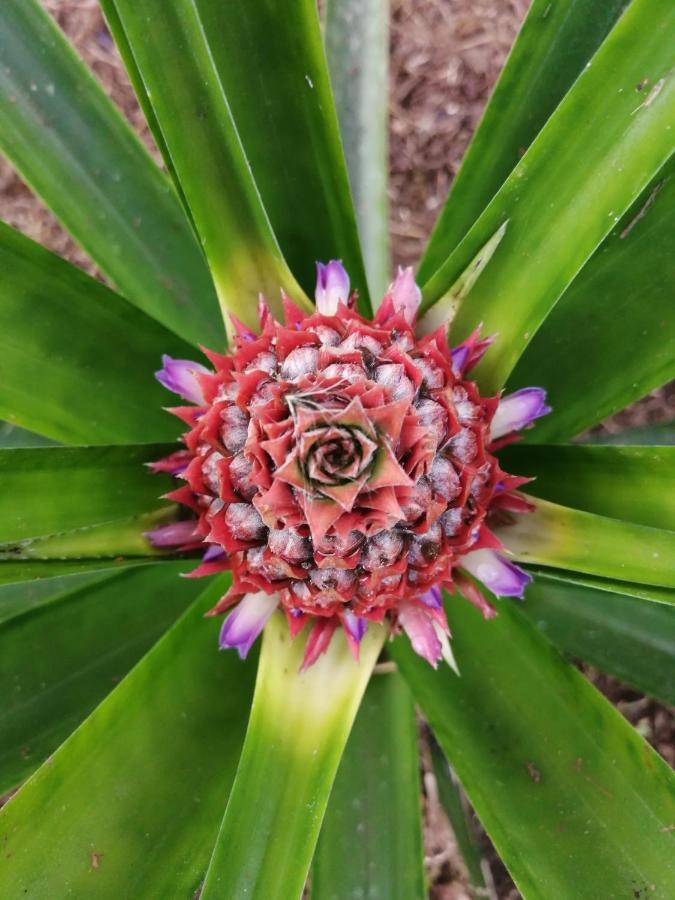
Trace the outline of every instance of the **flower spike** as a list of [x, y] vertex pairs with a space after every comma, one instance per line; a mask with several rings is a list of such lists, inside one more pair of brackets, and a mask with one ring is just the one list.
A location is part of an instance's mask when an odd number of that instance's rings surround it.
[[414, 273], [412, 267], [403, 268], [399, 267], [397, 275], [394, 281], [390, 286], [388, 292], [391, 296], [394, 310], [401, 313], [408, 323], [413, 323], [416, 319], [418, 309], [422, 299], [422, 294], [414, 279]]
[[443, 647], [434, 620], [421, 608], [409, 603], [403, 603], [399, 611], [398, 618], [400, 624], [410, 640], [414, 651], [421, 656], [435, 669], [443, 654]]
[[358, 660], [360, 644], [368, 628], [368, 620], [357, 616], [347, 610], [342, 616], [342, 623], [350, 650], [355, 659]]
[[272, 614], [278, 606], [277, 598], [261, 592], [254, 594], [247, 594], [224, 621], [220, 631], [219, 640], [219, 649], [225, 649], [232, 648], [236, 649], [241, 659], [246, 658], [247, 654]]
[[162, 368], [155, 373], [157, 380], [166, 388], [192, 403], [201, 405], [205, 402], [202, 389], [196, 376], [200, 373], [208, 374], [209, 370], [201, 364], [188, 360], [174, 359], [165, 354], [162, 358]]
[[180, 548], [191, 545], [197, 546], [201, 546], [201, 539], [197, 533], [194, 520], [185, 520], [161, 526], [143, 534], [155, 548]]
[[519, 431], [529, 426], [538, 418], [551, 412], [551, 408], [546, 403], [546, 393], [542, 388], [528, 387], [517, 391], [501, 398], [496, 412], [492, 421], [491, 436], [493, 441], [512, 432]]
[[341, 262], [337, 260], [331, 260], [328, 264], [316, 263], [317, 279], [315, 293], [316, 306], [320, 314], [327, 316], [332, 316], [337, 312], [339, 303], [347, 304], [350, 288], [350, 280]]
[[479, 580], [494, 594], [501, 597], [508, 596], [522, 599], [526, 587], [533, 580], [530, 575], [492, 549], [482, 549], [470, 553], [460, 558], [459, 565]]

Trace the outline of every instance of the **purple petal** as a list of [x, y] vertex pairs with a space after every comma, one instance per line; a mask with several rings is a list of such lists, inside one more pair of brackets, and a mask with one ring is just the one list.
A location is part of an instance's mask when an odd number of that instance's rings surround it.
[[278, 605], [278, 596], [261, 592], [254, 594], [246, 594], [225, 620], [221, 628], [219, 638], [219, 649], [225, 649], [232, 648], [236, 649], [241, 659], [246, 657], [251, 647], [261, 632]]
[[175, 477], [184, 473], [188, 466], [188, 462], [181, 462], [174, 465], [169, 469], [165, 470], [168, 474]]
[[496, 596], [512, 596], [522, 599], [525, 588], [532, 580], [531, 576], [511, 562], [505, 559], [493, 550], [489, 549], [482, 549], [466, 554], [460, 558], [459, 565], [480, 581]]
[[412, 267], [403, 268], [399, 267], [398, 274], [389, 289], [395, 311], [402, 313], [407, 322], [412, 325], [415, 321], [418, 308], [421, 302], [421, 292], [414, 279], [414, 273]]
[[428, 607], [432, 609], [439, 609], [442, 607], [441, 592], [437, 586], [432, 586], [430, 589], [419, 597], [420, 601]]
[[356, 642], [360, 643], [367, 630], [368, 624], [367, 620], [365, 618], [359, 617], [348, 611], [343, 614], [342, 618], [343, 624], [351, 636]]
[[317, 263], [317, 278], [315, 296], [318, 312], [324, 315], [334, 315], [337, 311], [339, 301], [346, 304], [349, 298], [350, 286], [349, 276], [339, 260], [332, 260], [327, 264]]
[[257, 339], [257, 335], [234, 315], [230, 312], [229, 317], [235, 332], [236, 336], [247, 342], [251, 342]]
[[222, 546], [218, 544], [210, 544], [208, 547], [202, 558], [202, 562], [210, 562], [222, 559], [226, 557], [226, 552]]
[[466, 344], [462, 344], [451, 350], [451, 355], [452, 369], [455, 375], [461, 375], [466, 367], [469, 357], [470, 349]]
[[411, 604], [403, 604], [399, 610], [398, 619], [400, 624], [410, 639], [413, 650], [435, 668], [443, 653], [443, 648], [432, 619], [422, 609]]
[[481, 339], [480, 336], [482, 325], [479, 325], [467, 339], [457, 346], [451, 349], [452, 370], [457, 377], [462, 377], [479, 363], [483, 356], [494, 340], [494, 336]]
[[196, 521], [192, 520], [184, 520], [159, 527], [143, 534], [151, 543], [154, 547], [178, 547], [185, 544], [192, 543], [200, 539], [195, 531]]
[[174, 359], [165, 354], [162, 358], [163, 368], [155, 373], [155, 377], [163, 386], [187, 400], [198, 405], [203, 405], [205, 401], [196, 374], [209, 374], [209, 370], [201, 364], [188, 360]]
[[551, 408], [546, 405], [546, 392], [543, 388], [530, 387], [524, 388], [502, 398], [491, 423], [491, 436], [493, 440], [515, 431], [518, 431], [529, 425], [536, 419], [551, 412]]

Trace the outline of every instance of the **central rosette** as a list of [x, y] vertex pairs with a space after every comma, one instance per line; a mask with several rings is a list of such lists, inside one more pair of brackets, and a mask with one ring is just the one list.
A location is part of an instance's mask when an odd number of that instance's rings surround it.
[[[349, 425], [341, 423], [337, 412], [332, 420], [337, 424], [327, 425], [318, 425], [303, 432], [298, 437], [300, 450], [298, 456], [301, 470], [304, 477], [304, 485], [323, 491], [323, 495], [335, 499], [338, 503], [346, 498], [336, 488], [359, 482], [361, 487], [367, 480], [368, 472], [377, 450], [376, 436], [373, 432], [370, 438], [362, 431]], [[329, 417], [324, 413], [317, 413], [317, 422]]]
[[[271, 476], [297, 489], [307, 520], [314, 548], [320, 552], [319, 562], [324, 562], [324, 551], [330, 556], [346, 541], [354, 527], [366, 537], [399, 520], [403, 514], [391, 495], [387, 504], [384, 489], [412, 485], [412, 481], [398, 462], [394, 450], [400, 440], [404, 409], [386, 401], [384, 389], [370, 382], [351, 383], [341, 377], [325, 378], [318, 376], [312, 390], [288, 394], [285, 399], [290, 419], [286, 433], [262, 444], [275, 459], [285, 459]], [[351, 521], [349, 517], [357, 506], [360, 510], [359, 521]]]

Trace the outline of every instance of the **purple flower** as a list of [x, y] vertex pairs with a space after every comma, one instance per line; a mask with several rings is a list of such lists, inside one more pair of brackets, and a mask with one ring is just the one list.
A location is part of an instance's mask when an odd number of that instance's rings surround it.
[[331, 260], [328, 264], [317, 263], [317, 279], [315, 293], [315, 298], [318, 311], [323, 315], [332, 316], [337, 312], [339, 301], [346, 305], [349, 297], [350, 283], [347, 273], [339, 260]]
[[529, 425], [536, 419], [551, 412], [551, 408], [546, 405], [546, 392], [542, 388], [531, 387], [521, 389], [500, 399], [499, 405], [491, 424], [491, 436], [493, 440], [515, 431], [519, 431]]
[[217, 544], [210, 544], [202, 557], [202, 562], [211, 562], [225, 559], [227, 555], [223, 547]]
[[403, 268], [399, 267], [395, 280], [390, 286], [388, 292], [391, 296], [393, 307], [396, 312], [402, 313], [407, 322], [411, 324], [415, 322], [417, 311], [422, 299], [421, 292], [414, 279], [414, 273], [412, 267]]
[[431, 665], [436, 668], [443, 654], [443, 647], [434, 621], [423, 609], [410, 603], [403, 603], [398, 616], [399, 622], [410, 640], [414, 651], [421, 656]]
[[342, 617], [342, 622], [345, 629], [349, 635], [355, 642], [360, 643], [367, 630], [368, 624], [367, 620], [346, 610]]
[[178, 547], [188, 544], [197, 542], [201, 543], [201, 539], [195, 532], [196, 520], [185, 520], [162, 526], [145, 533], [144, 535], [154, 547], [160, 548], [169, 547]]
[[162, 368], [154, 374], [157, 380], [166, 388], [192, 403], [202, 405], [206, 402], [196, 374], [209, 374], [209, 370], [195, 361], [174, 359], [165, 354], [162, 358]]
[[486, 586], [495, 596], [512, 596], [522, 599], [525, 588], [532, 580], [531, 576], [511, 562], [505, 559], [493, 550], [489, 549], [481, 549], [462, 556], [459, 561], [460, 566], [467, 571]]
[[487, 350], [494, 340], [494, 336], [480, 339], [481, 324], [462, 343], [451, 350], [451, 359], [453, 372], [458, 377], [463, 377], [470, 370], [478, 364]]
[[441, 593], [440, 588], [434, 585], [427, 591], [418, 598], [428, 607], [432, 609], [440, 609], [442, 606]]
[[456, 376], [461, 376], [462, 375], [467, 365], [471, 351], [468, 345], [465, 343], [451, 350], [452, 369]]
[[235, 648], [242, 660], [246, 657], [251, 647], [261, 632], [278, 605], [278, 596], [261, 592], [254, 594], [246, 594], [225, 620], [221, 628], [219, 638], [219, 649]]
[[229, 317], [235, 332], [236, 336], [247, 342], [250, 342], [256, 340], [257, 336], [254, 332], [238, 319], [234, 314], [230, 313]]

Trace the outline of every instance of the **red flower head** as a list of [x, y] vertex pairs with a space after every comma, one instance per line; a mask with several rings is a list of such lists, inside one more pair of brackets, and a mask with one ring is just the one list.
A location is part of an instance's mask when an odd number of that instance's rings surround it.
[[[439, 587], [458, 588], [488, 616], [494, 611], [467, 572], [498, 594], [521, 596], [529, 577], [499, 554], [500, 544], [485, 523], [488, 510], [499, 507], [525, 512], [529, 504], [513, 491], [526, 481], [503, 473], [494, 454], [495, 442], [546, 412], [543, 391], [531, 388], [505, 398], [483, 398], [466, 375], [491, 343], [474, 335], [451, 351], [445, 328], [417, 340], [414, 329], [420, 297], [411, 270], [400, 271], [371, 322], [358, 315], [349, 301], [349, 281], [341, 265], [334, 261], [318, 268], [317, 313], [307, 316], [285, 297], [285, 323], [276, 322], [261, 302], [259, 336], [237, 323], [236, 346], [230, 355], [206, 353], [214, 369], [166, 358], [158, 379], [195, 405], [174, 410], [191, 428], [184, 437], [186, 448], [156, 465], [188, 482], [171, 496], [194, 512], [196, 520], [180, 538], [185, 549], [205, 541], [210, 546], [196, 575], [231, 569], [233, 585], [211, 613], [221, 613], [236, 603], [221, 631], [221, 646], [236, 646], [244, 656], [277, 605], [286, 613], [293, 634], [313, 620], [304, 665], [310, 665], [327, 646], [335, 628], [342, 627], [355, 654], [369, 621], [388, 619], [408, 632], [415, 649], [435, 665], [449, 650]], [[162, 529], [149, 536], [157, 543], [170, 541]]]

